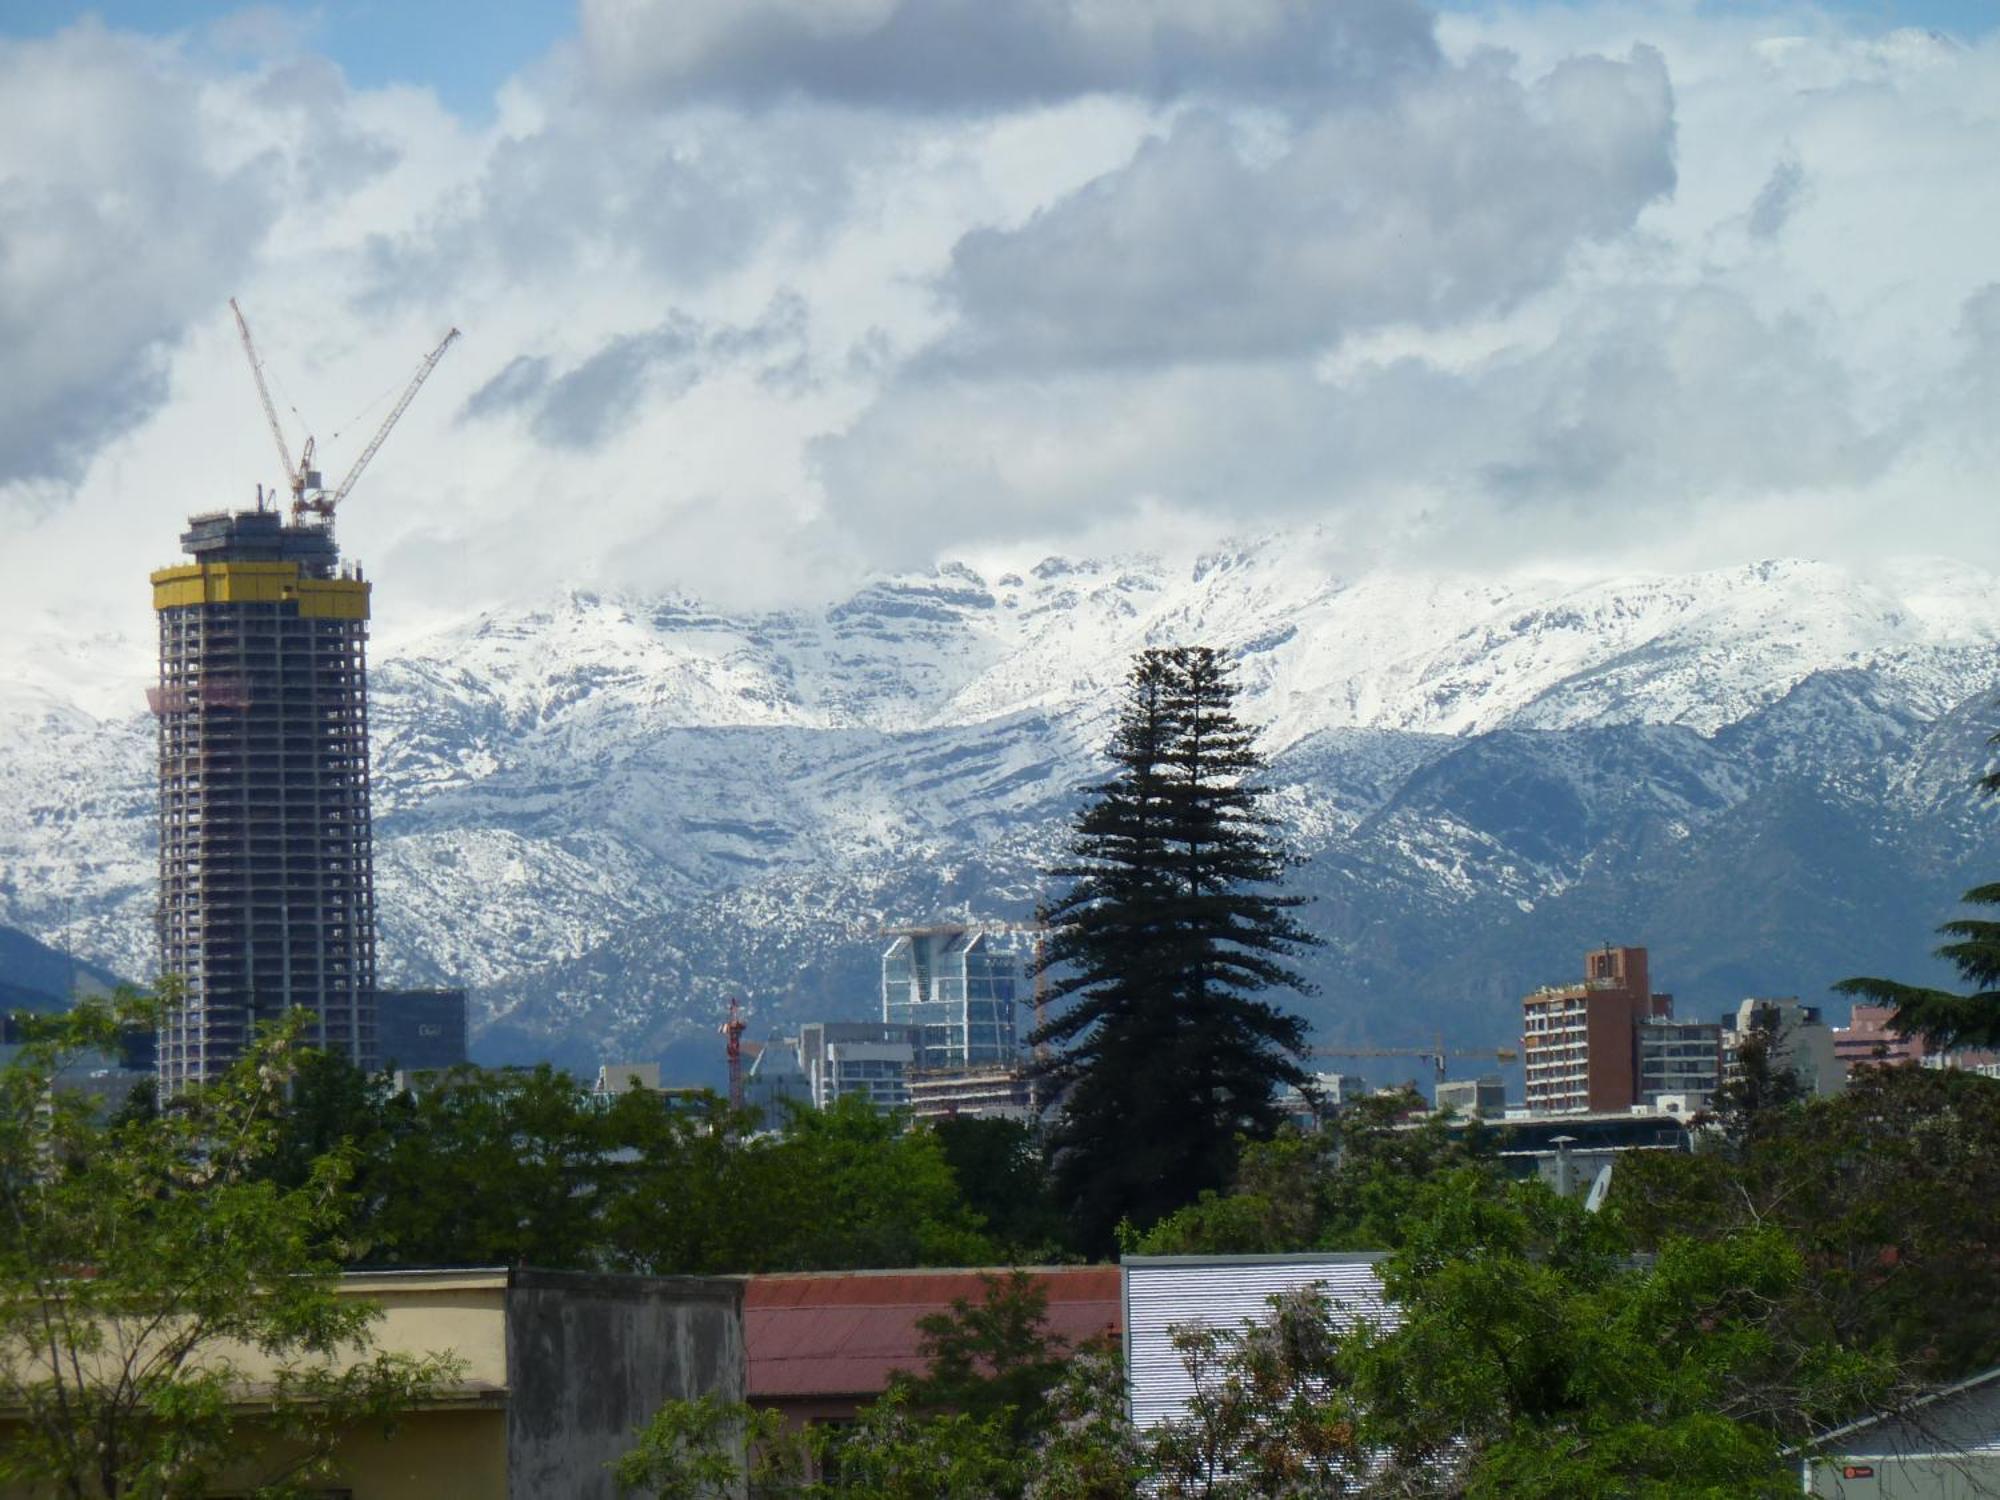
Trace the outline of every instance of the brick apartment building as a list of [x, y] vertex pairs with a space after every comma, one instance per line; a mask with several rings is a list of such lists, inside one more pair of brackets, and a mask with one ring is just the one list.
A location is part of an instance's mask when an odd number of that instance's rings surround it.
[[1665, 1095], [1698, 1096], [1703, 1103], [1718, 1085], [1721, 1062], [1719, 1025], [1674, 1020], [1672, 996], [1651, 991], [1646, 948], [1608, 946], [1585, 955], [1585, 976], [1581, 983], [1543, 988], [1523, 999], [1523, 1046], [1527, 1108], [1534, 1114], [1622, 1112]]

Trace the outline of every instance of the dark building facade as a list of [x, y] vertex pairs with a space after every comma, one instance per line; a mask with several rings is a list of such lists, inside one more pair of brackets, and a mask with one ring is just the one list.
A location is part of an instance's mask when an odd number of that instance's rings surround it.
[[151, 575], [159, 633], [159, 685], [148, 694], [158, 725], [160, 886], [157, 919], [161, 972], [181, 980], [182, 998], [161, 1022], [157, 1066], [163, 1093], [212, 1077], [240, 1052], [258, 1022], [300, 1007], [313, 1013], [313, 1044], [371, 1068], [377, 1059], [374, 1019], [375, 952], [365, 655], [370, 589], [355, 570], [342, 569], [326, 524], [288, 524], [276, 510], [198, 514], [180, 540], [191, 561]]
[[409, 1073], [441, 1071], [468, 1061], [467, 993], [462, 989], [378, 991], [376, 1013], [378, 1055], [381, 1066]]

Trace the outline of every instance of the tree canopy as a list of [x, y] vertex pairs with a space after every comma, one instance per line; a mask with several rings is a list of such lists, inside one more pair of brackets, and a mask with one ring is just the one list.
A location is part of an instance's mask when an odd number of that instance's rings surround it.
[[[57, 1082], [74, 1059], [113, 1047], [121, 1028], [150, 1022], [157, 1007], [129, 993], [114, 1002], [85, 1001], [69, 1014], [23, 1021], [26, 1043], [0, 1069], [0, 1401], [12, 1429], [0, 1451], [0, 1483], [23, 1482], [70, 1498], [201, 1495], [224, 1472], [241, 1487], [272, 1494], [325, 1470], [336, 1435], [359, 1420], [390, 1422], [450, 1373], [450, 1360], [372, 1353], [369, 1327], [378, 1310], [337, 1290], [346, 1249], [352, 1152], [342, 1147], [302, 1160], [291, 1185], [264, 1174], [277, 1147], [284, 1092], [299, 1057], [301, 1017], [261, 1034], [219, 1080], [179, 1095], [167, 1109], [106, 1114], [100, 1101]], [[277, 1448], [245, 1443], [251, 1428], [283, 1440]], [[250, 1455], [285, 1453], [260, 1470]]]

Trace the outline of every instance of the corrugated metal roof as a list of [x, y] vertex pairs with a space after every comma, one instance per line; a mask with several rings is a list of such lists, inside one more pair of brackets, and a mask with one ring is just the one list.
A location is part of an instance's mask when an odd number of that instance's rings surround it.
[[1125, 1263], [1125, 1346], [1131, 1420], [1140, 1431], [1183, 1415], [1196, 1388], [1170, 1338], [1174, 1328], [1199, 1324], [1229, 1330], [1269, 1319], [1271, 1296], [1316, 1284], [1337, 1307], [1385, 1322], [1394, 1322], [1394, 1311], [1385, 1303], [1375, 1269], [1379, 1254], [1327, 1254], [1263, 1257], [1131, 1257]]
[[[748, 1395], [752, 1400], [820, 1396], [871, 1396], [885, 1389], [894, 1371], [921, 1372], [918, 1319], [947, 1310], [956, 1298], [977, 1302], [984, 1294], [978, 1270], [750, 1276], [745, 1285], [744, 1324], [748, 1363]], [[1117, 1266], [1031, 1268], [1048, 1294], [1047, 1323], [1051, 1332], [1073, 1345], [1098, 1336], [1116, 1337], [1120, 1333], [1121, 1273]]]

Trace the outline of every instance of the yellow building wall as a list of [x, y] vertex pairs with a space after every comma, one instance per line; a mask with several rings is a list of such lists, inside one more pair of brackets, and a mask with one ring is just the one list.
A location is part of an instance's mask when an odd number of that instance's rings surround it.
[[[380, 1425], [355, 1427], [343, 1436], [336, 1455], [337, 1477], [315, 1482], [314, 1488], [351, 1491], [356, 1500], [449, 1500], [506, 1497], [508, 1485], [506, 1272], [416, 1272], [348, 1276], [338, 1290], [342, 1297], [368, 1299], [383, 1310], [372, 1325], [370, 1354], [453, 1355], [461, 1365], [432, 1408], [402, 1414], [388, 1437]], [[284, 1472], [287, 1454], [251, 1416], [240, 1426], [246, 1451], [257, 1456], [213, 1487], [217, 1496], [242, 1494]], [[228, 1363], [252, 1387], [271, 1379], [276, 1363], [253, 1347], [217, 1344], [210, 1357]], [[0, 1500], [44, 1500], [36, 1491], [0, 1487]], [[0, 1445], [8, 1441], [8, 1421], [0, 1417]]]
[[[311, 1482], [311, 1490], [347, 1491], [360, 1500], [504, 1500], [508, 1492], [507, 1418], [504, 1409], [420, 1411], [403, 1415], [387, 1438], [380, 1427], [358, 1427], [343, 1436], [335, 1453], [333, 1474]], [[284, 1468], [284, 1449], [257, 1441], [254, 1426], [246, 1434], [260, 1449], [260, 1459], [222, 1477], [212, 1491], [219, 1496], [246, 1493]]]

